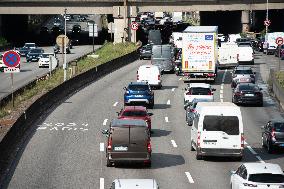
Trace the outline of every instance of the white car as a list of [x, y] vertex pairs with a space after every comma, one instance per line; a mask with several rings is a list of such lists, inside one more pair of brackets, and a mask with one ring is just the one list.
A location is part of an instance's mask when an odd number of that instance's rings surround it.
[[53, 63], [55, 67], [58, 67], [58, 62], [57, 58], [56, 58], [54, 53], [43, 53], [40, 58], [38, 62], [39, 68], [41, 68], [45, 67], [49, 68], [50, 62], [50, 57], [52, 61], [52, 65]]
[[214, 101], [214, 98], [213, 91], [217, 90], [210, 87], [212, 86], [210, 84], [202, 83], [192, 83], [188, 85], [188, 88], [185, 88], [184, 97], [184, 103], [188, 102], [192, 102], [195, 99], [207, 99], [209, 101]]
[[253, 188], [274, 189], [284, 188], [284, 176], [283, 172], [281, 168], [278, 164], [264, 163], [245, 163], [241, 165], [240, 165], [236, 171], [231, 171], [231, 188], [234, 189], [249, 189]]
[[115, 179], [112, 183], [110, 189], [159, 189], [159, 187], [155, 179]]

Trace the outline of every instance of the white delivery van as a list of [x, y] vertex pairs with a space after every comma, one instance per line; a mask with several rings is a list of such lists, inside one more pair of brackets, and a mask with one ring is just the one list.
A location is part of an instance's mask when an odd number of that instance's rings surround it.
[[236, 67], [238, 64], [238, 51], [239, 53], [238, 45], [235, 43], [222, 43], [218, 50], [218, 67], [221, 68], [232, 67]]
[[239, 38], [241, 38], [241, 35], [239, 34], [229, 34], [229, 38], [228, 41], [232, 43], [236, 43], [236, 40]]
[[282, 37], [283, 39], [284, 35], [284, 32], [274, 32], [272, 33], [267, 33], [265, 36], [265, 40], [263, 44], [263, 53], [266, 54], [274, 54], [275, 51], [277, 46], [276, 41], [276, 40], [278, 37]]
[[158, 66], [154, 65], [143, 65], [141, 66], [140, 66], [137, 72], [137, 82], [148, 82], [148, 83], [151, 87], [155, 87], [160, 88], [162, 87], [161, 73]]
[[254, 53], [252, 47], [248, 45], [242, 45], [242, 44], [241, 42], [238, 46], [238, 50], [239, 50], [237, 58], [238, 58], [238, 63], [240, 64], [244, 63], [248, 63], [253, 65], [254, 63]]
[[230, 102], [199, 102], [196, 107], [195, 111], [196, 110], [191, 131], [191, 149], [192, 151], [196, 150], [196, 159], [201, 159], [205, 156], [218, 156], [235, 157], [239, 160], [241, 160], [243, 155], [244, 143], [243, 124], [241, 112], [240, 108], [234, 104]]

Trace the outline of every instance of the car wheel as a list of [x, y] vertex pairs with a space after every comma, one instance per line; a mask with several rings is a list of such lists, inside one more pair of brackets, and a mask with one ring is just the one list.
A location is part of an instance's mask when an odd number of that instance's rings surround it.
[[202, 160], [202, 156], [198, 154], [196, 154], [196, 160]]
[[194, 149], [192, 141], [191, 142], [191, 151], [195, 151], [195, 149]]
[[273, 147], [271, 143], [272, 142], [268, 142], [267, 146], [267, 150], [269, 154], [272, 154], [273, 152]]

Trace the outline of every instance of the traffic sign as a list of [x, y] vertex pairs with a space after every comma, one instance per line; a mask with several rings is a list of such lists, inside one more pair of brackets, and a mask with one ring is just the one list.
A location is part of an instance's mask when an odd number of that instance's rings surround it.
[[271, 23], [271, 21], [269, 20], [265, 20], [264, 23], [265, 26], [269, 26]]
[[66, 36], [66, 47], [69, 42], [69, 38], [67, 36], [63, 35], [59, 35], [56, 39], [56, 42], [58, 46], [63, 47], [64, 43], [64, 39]]
[[16, 51], [10, 50], [11, 51], [7, 51], [3, 54], [3, 58], [2, 59], [4, 64], [9, 68], [17, 67], [20, 63], [20, 56]]
[[135, 30], [134, 31], [138, 30], [139, 25], [138, 24], [137, 22], [132, 22], [131, 26], [131, 30]]
[[282, 45], [284, 41], [284, 39], [281, 37], [277, 37], [275, 43], [278, 45]]
[[20, 72], [20, 68], [12, 67], [7, 67], [9, 68], [4, 68], [4, 73], [19, 73]]

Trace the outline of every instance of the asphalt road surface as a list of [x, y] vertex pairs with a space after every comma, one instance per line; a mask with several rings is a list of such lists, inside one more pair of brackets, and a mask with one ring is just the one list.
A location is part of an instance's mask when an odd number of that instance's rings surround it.
[[[35, 131], [29, 138], [15, 162], [15, 169], [11, 171], [11, 178], [8, 188], [14, 189], [19, 188], [23, 189], [44, 188], [63, 188], [109, 188], [113, 180], [117, 178], [155, 178], [162, 189], [185, 189], [189, 188], [196, 189], [226, 189], [230, 187], [230, 171], [242, 163], [226, 158], [207, 158], [203, 160], [195, 160], [195, 152], [190, 151], [190, 127], [185, 124], [185, 112], [183, 108], [183, 90], [186, 85], [176, 76], [172, 74], [163, 74], [163, 88], [155, 91], [155, 104], [154, 109], [149, 111], [155, 113], [152, 117], [152, 128], [154, 132], [152, 136], [152, 168], [146, 168], [135, 166], [106, 167], [105, 151], [106, 139], [101, 133], [102, 129], [107, 129], [110, 121], [116, 117], [116, 112], [123, 108], [123, 87], [136, 79], [136, 70], [141, 65], [151, 63], [146, 60], [139, 60], [108, 75], [77, 93], [68, 99], [35, 125]], [[284, 169], [284, 153], [268, 154], [261, 146], [261, 128], [269, 119], [283, 117], [275, 100], [268, 95], [266, 80], [269, 67], [277, 64], [277, 59], [272, 56], [263, 55], [258, 53], [254, 69], [257, 73], [257, 82], [264, 90], [264, 107], [241, 107], [243, 117], [246, 145], [243, 162], [266, 162], [277, 163]], [[217, 89], [214, 95], [216, 101], [231, 102], [232, 91], [230, 86], [231, 70], [219, 70], [217, 80], [213, 87]]]
[[[21, 87], [38, 77], [39, 77], [49, 72], [49, 68], [39, 68], [37, 62], [33, 62], [27, 63], [25, 57], [21, 57], [21, 72], [19, 73], [15, 73], [14, 76], [14, 89], [20, 88]], [[83, 46], [74, 46], [72, 50], [71, 48], [71, 53], [66, 55], [67, 59], [67, 63], [87, 53], [92, 52], [93, 48], [92, 45], [85, 45]], [[5, 74], [7, 73], [0, 72], [0, 99], [1, 99], [8, 94], [11, 93], [11, 79], [10, 74]], [[59, 60], [59, 64], [62, 65], [63, 63], [63, 58], [62, 54], [57, 54], [57, 56]], [[53, 47], [43, 47], [44, 51], [47, 52], [53, 52]], [[99, 48], [101, 46], [95, 45], [95, 49]]]

